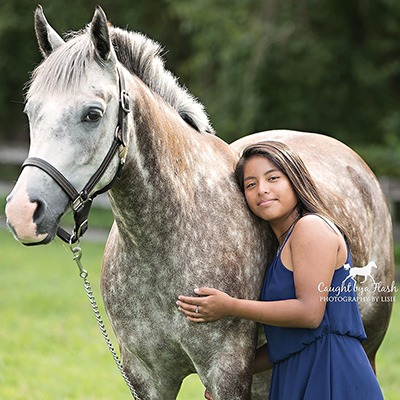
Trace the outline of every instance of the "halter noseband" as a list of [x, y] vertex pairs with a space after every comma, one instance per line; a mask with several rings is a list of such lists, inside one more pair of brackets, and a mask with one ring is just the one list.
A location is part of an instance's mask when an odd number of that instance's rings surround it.
[[[79, 193], [75, 188], [65, 177], [62, 173], [49, 163], [41, 158], [33, 157], [27, 158], [21, 166], [21, 170], [27, 166], [34, 166], [46, 172], [61, 188], [66, 193], [69, 198], [73, 213], [75, 224], [71, 235], [62, 228], [58, 226], [57, 236], [65, 242], [71, 244], [77, 242], [80, 237], [85, 233], [88, 228], [88, 217], [93, 200], [98, 195], [107, 191], [115, 184], [121, 173], [126, 158], [127, 148], [127, 114], [131, 112], [130, 105], [129, 95], [125, 88], [125, 81], [121, 67], [117, 63], [117, 69], [119, 89], [120, 95], [119, 104], [118, 123], [115, 132], [114, 139], [110, 148], [99, 167], [89, 180], [82, 190]], [[92, 191], [105, 173], [116, 153], [119, 150], [120, 163], [117, 172], [111, 182], [104, 187], [91, 194]]]

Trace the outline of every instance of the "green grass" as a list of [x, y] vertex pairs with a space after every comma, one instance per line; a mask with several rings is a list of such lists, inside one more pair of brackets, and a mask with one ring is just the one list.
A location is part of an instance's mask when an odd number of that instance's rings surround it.
[[[0, 399], [13, 400], [58, 400], [71, 399], [100, 400], [131, 399], [130, 394], [118, 372], [108, 351], [93, 316], [69, 249], [58, 240], [47, 246], [26, 248], [16, 242], [8, 232], [0, 229]], [[400, 308], [396, 303], [388, 334], [377, 357], [378, 378], [387, 400], [397, 400], [400, 386]], [[99, 276], [104, 245], [83, 241], [83, 262], [100, 304]], [[179, 395], [178, 400], [203, 400], [203, 387], [195, 374], [185, 380]], [[108, 320], [106, 321], [110, 337], [117, 348]]]
[[[13, 400], [48, 400], [81, 399], [90, 400], [127, 399], [132, 398], [107, 349], [91, 310], [69, 248], [58, 240], [47, 246], [27, 248], [16, 242], [8, 232], [0, 229], [0, 395], [0, 399]], [[99, 288], [99, 276], [104, 245], [84, 242], [82, 246], [84, 254], [82, 260], [89, 273], [89, 277], [101, 309], [103, 310]], [[190, 376], [184, 383], [178, 400], [197, 400], [203, 397], [203, 388], [196, 376]], [[102, 311], [109, 333], [116, 348], [117, 344], [104, 312]]]
[[[383, 342], [377, 354], [376, 361], [378, 382], [380, 383], [384, 396], [385, 400], [398, 400], [400, 391], [400, 382], [399, 378], [400, 374], [400, 305], [395, 302], [394, 305], [391, 319], [387, 333]], [[399, 301], [400, 297], [397, 296], [397, 300]]]

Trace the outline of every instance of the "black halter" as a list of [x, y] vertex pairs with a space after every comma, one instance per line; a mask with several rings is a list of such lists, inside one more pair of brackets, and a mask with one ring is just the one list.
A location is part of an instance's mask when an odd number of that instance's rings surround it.
[[[115, 184], [121, 173], [125, 161], [127, 149], [127, 114], [131, 112], [129, 95], [125, 88], [125, 81], [121, 67], [117, 64], [117, 69], [120, 95], [118, 121], [113, 142], [108, 152], [99, 167], [89, 180], [82, 190], [79, 193], [72, 184], [66, 179], [64, 175], [48, 162], [40, 158], [34, 157], [27, 158], [22, 165], [21, 170], [27, 166], [33, 166], [39, 168], [48, 174], [61, 188], [69, 197], [72, 208], [75, 224], [71, 235], [59, 226], [56, 235], [67, 243], [71, 244], [77, 242], [80, 237], [85, 233], [88, 227], [88, 217], [93, 200], [98, 195], [107, 191]], [[92, 191], [102, 177], [119, 149], [120, 149], [120, 163], [117, 172], [111, 182], [104, 187], [91, 194]]]

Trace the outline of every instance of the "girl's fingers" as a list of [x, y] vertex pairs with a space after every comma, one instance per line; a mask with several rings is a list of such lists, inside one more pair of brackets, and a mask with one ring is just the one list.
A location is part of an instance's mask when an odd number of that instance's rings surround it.
[[193, 318], [204, 318], [204, 315], [198, 314], [199, 313], [186, 312], [185, 315], [186, 315]]
[[[193, 322], [206, 322], [206, 319], [202, 315], [201, 311], [201, 307], [205, 307], [206, 301], [209, 301], [204, 297], [197, 297], [185, 296], [181, 295], [177, 298], [179, 299], [176, 303], [179, 307], [179, 311], [180, 311], [187, 316], [187, 319]], [[218, 290], [205, 287], [203, 287], [194, 290], [196, 294], [206, 296], [215, 294]]]
[[198, 307], [189, 306], [191, 307], [190, 310], [187, 306], [185, 307], [181, 305], [179, 305], [179, 311], [180, 311], [185, 314], [185, 315], [190, 316], [194, 318], [199, 318], [200, 316], [200, 310], [197, 314], [196, 312], [196, 308]]
[[192, 297], [184, 296], [180, 295], [178, 298], [180, 301], [188, 304], [195, 305], [195, 306], [200, 304], [202, 303], [204, 299], [199, 297]]
[[196, 310], [197, 306], [189, 305], [186, 304], [179, 301], [177, 302], [179, 306], [178, 308], [179, 310], [180, 311], [188, 317], [186, 318], [194, 322], [204, 322], [206, 321], [202, 315], [200, 310], [200, 308], [198, 313], [196, 313]]
[[200, 317], [192, 317], [188, 316], [187, 318], [189, 321], [198, 323], [199, 322], [207, 322], [204, 318]]
[[196, 294], [201, 295], [212, 295], [214, 294], [219, 290], [215, 289], [206, 287], [203, 287], [199, 288], [195, 288], [194, 291]]
[[176, 303], [179, 307], [181, 311], [190, 312], [191, 312], [195, 313], [198, 306], [198, 305], [187, 304], [187, 303], [181, 301], [177, 301]]
[[[205, 298], [199, 297], [186, 296], [180, 295], [178, 299], [187, 303], [196, 305], [201, 304], [204, 299]], [[202, 288], [195, 288], [194, 291], [197, 294], [201, 296], [207, 296], [216, 294], [219, 291], [216, 289], [204, 287], [200, 287]]]

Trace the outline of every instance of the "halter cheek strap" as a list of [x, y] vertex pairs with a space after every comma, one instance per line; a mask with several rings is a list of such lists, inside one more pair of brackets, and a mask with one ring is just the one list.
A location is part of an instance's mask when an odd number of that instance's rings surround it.
[[[27, 166], [34, 166], [46, 172], [60, 187], [65, 192], [69, 198], [73, 213], [75, 225], [71, 235], [60, 226], [57, 231], [57, 236], [65, 242], [71, 244], [77, 242], [80, 237], [85, 233], [88, 228], [88, 217], [92, 203], [95, 197], [107, 191], [115, 184], [121, 173], [126, 158], [128, 142], [127, 129], [127, 115], [131, 112], [129, 95], [125, 88], [125, 81], [121, 67], [117, 64], [117, 69], [120, 95], [119, 104], [118, 123], [115, 132], [114, 139], [110, 148], [102, 162], [98, 168], [81, 191], [79, 193], [62, 173], [49, 163], [41, 158], [33, 157], [27, 158], [22, 165], [21, 170]], [[111, 182], [101, 189], [91, 194], [91, 193], [106, 171], [118, 150], [120, 162], [116, 173]]]

